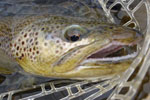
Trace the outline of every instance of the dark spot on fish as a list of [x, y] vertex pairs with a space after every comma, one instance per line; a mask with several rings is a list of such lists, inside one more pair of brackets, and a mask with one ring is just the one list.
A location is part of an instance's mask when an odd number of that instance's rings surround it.
[[38, 35], [38, 32], [36, 32], [35, 35]]
[[34, 44], [38, 45], [38, 41]]
[[59, 28], [59, 26], [56, 26], [56, 28]]
[[17, 50], [19, 50], [19, 46], [17, 46]]
[[16, 57], [17, 56], [20, 54], [16, 53]]
[[47, 46], [47, 43], [44, 43], [45, 46]]
[[30, 41], [30, 44], [33, 40], [32, 38]]
[[61, 41], [57, 40], [56, 43], [59, 43]]
[[21, 57], [24, 57], [24, 55], [23, 53]]
[[55, 39], [53, 38], [55, 37], [51, 36], [52, 39]]
[[20, 57], [17, 59], [21, 60], [23, 58]]
[[46, 29], [47, 30], [49, 30], [48, 26]]
[[32, 49], [30, 47], [29, 51], [32, 52]]
[[26, 37], [27, 37], [27, 33], [23, 36]]
[[33, 51], [34, 50], [37, 48], [33, 47]]
[[51, 30], [52, 29], [55, 27], [51, 26]]
[[30, 32], [32, 30], [30, 29], [27, 31]]
[[37, 38], [37, 36], [35, 39], [36, 42]]
[[32, 59], [32, 56], [29, 57]]
[[28, 35], [31, 37], [33, 33], [32, 32]]
[[113, 27], [111, 26], [108, 28], [113, 29]]
[[22, 41], [22, 45], [24, 45], [24, 41]]
[[67, 43], [63, 43], [64, 47], [66, 44]]
[[25, 41], [28, 42], [28, 39]]
[[[12, 43], [10, 43], [10, 47], [12, 47]], [[1, 42], [0, 45], [1, 47]]]
[[35, 52], [38, 54], [39, 54], [39, 51]]
[[26, 51], [26, 48], [24, 48], [24, 51]]
[[41, 31], [42, 31], [46, 28], [42, 28]]

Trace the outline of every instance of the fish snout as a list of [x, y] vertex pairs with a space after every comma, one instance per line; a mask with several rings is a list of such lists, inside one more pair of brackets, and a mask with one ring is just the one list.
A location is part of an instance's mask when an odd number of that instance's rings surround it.
[[121, 27], [119, 28], [118, 28], [112, 31], [111, 36], [112, 34], [112, 40], [114, 41], [118, 41], [124, 44], [130, 45], [135, 44], [136, 44], [142, 40], [143, 36], [141, 32], [137, 30], [128, 28]]

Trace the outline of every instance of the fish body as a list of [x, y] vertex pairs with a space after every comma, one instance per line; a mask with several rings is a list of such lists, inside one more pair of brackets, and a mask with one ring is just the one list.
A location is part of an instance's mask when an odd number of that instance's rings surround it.
[[[128, 59], [121, 61], [114, 62], [110, 61], [108, 62], [106, 61], [90, 62], [91, 59], [95, 60], [100, 58], [104, 58], [108, 55], [120, 49], [124, 46], [130, 46], [138, 44], [142, 39], [140, 33], [132, 29], [100, 21], [92, 19], [84, 18], [72, 17], [57, 15], [48, 15], [44, 16], [32, 16], [22, 19], [8, 21], [12, 24], [7, 24], [5, 28], [1, 28], [0, 32], [1, 48], [19, 64], [25, 71], [35, 75], [38, 75], [46, 77], [72, 78], [83, 79], [87, 79], [91, 78], [104, 76], [113, 75], [120, 73], [124, 71], [128, 68], [132, 61], [132, 59]], [[90, 59], [88, 63], [83, 63], [86, 59]], [[5, 25], [3, 22], [1, 26]], [[97, 55], [98, 57], [94, 56]]]

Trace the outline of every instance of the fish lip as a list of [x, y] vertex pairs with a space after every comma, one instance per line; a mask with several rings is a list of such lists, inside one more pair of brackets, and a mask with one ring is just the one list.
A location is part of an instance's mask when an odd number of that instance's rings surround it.
[[[86, 61], [91, 61], [95, 60], [96, 61], [97, 60], [103, 62], [109, 61], [107, 62], [121, 61], [122, 60], [135, 58], [138, 54], [139, 51], [137, 50], [134, 52], [130, 54], [124, 56], [116, 57], [106, 57], [107, 55], [112, 54], [115, 52], [116, 52], [121, 49], [125, 46], [131, 47], [136, 45], [138, 45], [134, 43], [126, 44], [125, 44], [118, 42], [115, 41], [111, 43], [104, 47], [100, 49], [95, 52], [94, 52], [86, 57], [86, 58], [81, 64]], [[99, 55], [98, 54], [101, 54], [103, 55]], [[114, 49], [111, 48], [112, 46], [113, 48]], [[110, 53], [107, 52], [110, 51]], [[97, 56], [96, 58], [97, 54], [98, 56], [98, 58]], [[115, 59], [117, 60], [114, 60]]]
[[113, 63], [117, 62], [126, 61], [124, 60], [132, 59], [136, 57], [138, 55], [139, 51], [135, 51], [137, 52], [134, 52], [131, 54], [123, 56], [117, 57], [109, 57], [103, 58], [91, 59], [87, 59], [82, 62], [81, 65], [83, 65], [90, 62], [96, 62], [94, 63], [99, 62], [112, 62], [110, 63], [115, 62]]

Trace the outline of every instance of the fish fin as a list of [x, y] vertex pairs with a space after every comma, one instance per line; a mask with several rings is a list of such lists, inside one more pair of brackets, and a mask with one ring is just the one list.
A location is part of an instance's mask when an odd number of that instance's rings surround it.
[[21, 73], [15, 72], [17, 73], [14, 73], [10, 75], [5, 75], [6, 78], [5, 79], [0, 85], [0, 93], [3, 92], [5, 92], [14, 90], [26, 88], [29, 87], [33, 87], [31, 86], [36, 85], [47, 82], [48, 81], [53, 80], [50, 78], [48, 78], [37, 76], [32, 75], [28, 73], [23, 72], [25, 73]]
[[34, 78], [28, 76], [18, 73], [14, 73], [10, 75], [3, 75], [5, 76], [5, 80], [0, 84], [0, 92], [5, 92], [13, 90], [20, 89], [22, 86], [22, 88], [31, 84], [33, 84], [34, 80]]

